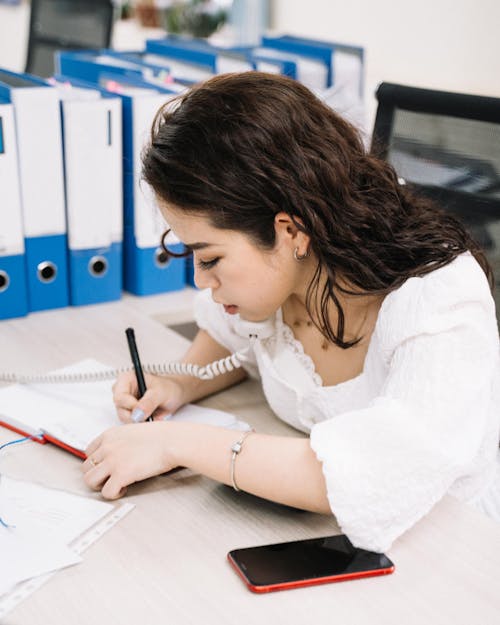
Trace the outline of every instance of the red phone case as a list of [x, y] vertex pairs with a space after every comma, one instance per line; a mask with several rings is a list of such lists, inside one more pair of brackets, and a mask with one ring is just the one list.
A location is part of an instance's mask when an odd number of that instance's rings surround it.
[[312, 578], [268, 585], [257, 586], [251, 583], [229, 552], [228, 555], [228, 560], [236, 572], [250, 590], [255, 593], [264, 593], [329, 583], [390, 574], [394, 572], [395, 568], [394, 564], [387, 568], [363, 571], [353, 573], [330, 576], [318, 578]]

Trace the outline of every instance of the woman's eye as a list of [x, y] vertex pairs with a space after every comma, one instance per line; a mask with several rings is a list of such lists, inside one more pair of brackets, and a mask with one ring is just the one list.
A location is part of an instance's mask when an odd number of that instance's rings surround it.
[[211, 260], [207, 261], [198, 260], [197, 263], [198, 267], [203, 270], [207, 270], [213, 267], [219, 262], [220, 258], [218, 257]]

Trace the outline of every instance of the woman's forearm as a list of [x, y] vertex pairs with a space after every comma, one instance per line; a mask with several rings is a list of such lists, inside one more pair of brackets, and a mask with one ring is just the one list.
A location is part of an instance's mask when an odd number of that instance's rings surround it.
[[[282, 437], [254, 433], [247, 436], [235, 462], [235, 479], [240, 489], [264, 498], [301, 509], [322, 513], [331, 513], [326, 493], [326, 488], [321, 466], [310, 446], [308, 438]], [[228, 430], [206, 425], [172, 421], [165, 424], [165, 442], [169, 457], [173, 457], [179, 466], [184, 466], [220, 482], [231, 485], [231, 446], [242, 437], [242, 432]]]

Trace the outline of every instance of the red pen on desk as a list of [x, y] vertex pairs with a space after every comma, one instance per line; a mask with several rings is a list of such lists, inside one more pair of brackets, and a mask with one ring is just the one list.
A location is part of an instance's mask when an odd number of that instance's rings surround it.
[[[138, 385], [138, 398], [140, 399], [145, 393], [147, 389], [137, 347], [135, 339], [135, 334], [133, 328], [127, 328], [125, 332], [126, 332], [127, 341]], [[150, 421], [154, 420], [151, 415], [145, 420]]]

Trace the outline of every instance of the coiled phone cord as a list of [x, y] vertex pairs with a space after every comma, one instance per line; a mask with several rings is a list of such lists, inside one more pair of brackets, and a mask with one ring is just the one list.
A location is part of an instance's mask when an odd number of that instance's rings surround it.
[[[217, 376], [231, 371], [242, 366], [242, 362], [247, 360], [246, 355], [250, 349], [250, 346], [240, 351], [206, 365], [199, 365], [191, 363], [182, 363], [178, 362], [166, 363], [143, 364], [142, 369], [146, 373], [162, 376], [171, 374], [180, 375], [188, 375], [203, 380], [211, 380]], [[122, 373], [134, 370], [132, 366], [125, 366], [114, 369], [104, 369], [100, 371], [67, 373], [54, 373], [27, 375], [10, 372], [0, 373], [0, 381], [9, 383], [32, 384], [57, 383], [80, 383], [112, 380]]]

